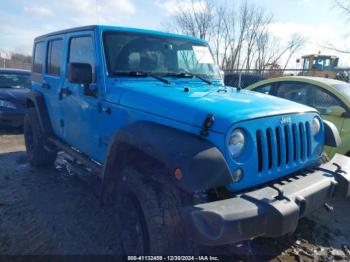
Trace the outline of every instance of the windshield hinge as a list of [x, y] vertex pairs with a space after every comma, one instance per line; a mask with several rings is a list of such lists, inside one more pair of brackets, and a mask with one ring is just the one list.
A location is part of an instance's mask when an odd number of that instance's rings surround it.
[[200, 131], [200, 135], [204, 137], [208, 136], [208, 132], [210, 128], [211, 128], [214, 123], [215, 119], [214, 115], [210, 113], [210, 114], [207, 115], [203, 123], [202, 128]]

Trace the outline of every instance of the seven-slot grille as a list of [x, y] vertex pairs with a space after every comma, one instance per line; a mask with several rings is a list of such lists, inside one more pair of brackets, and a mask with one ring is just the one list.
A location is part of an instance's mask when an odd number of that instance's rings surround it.
[[264, 130], [260, 129], [256, 130], [256, 137], [258, 161], [258, 172], [260, 173], [264, 171], [293, 164], [293, 163], [302, 162], [311, 156], [311, 131], [309, 122], [301, 123], [294, 123], [280, 126], [273, 128], [268, 128]]

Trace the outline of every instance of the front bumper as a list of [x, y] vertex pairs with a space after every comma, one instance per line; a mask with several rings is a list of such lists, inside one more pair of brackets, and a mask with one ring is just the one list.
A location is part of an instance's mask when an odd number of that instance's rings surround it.
[[18, 128], [23, 126], [24, 118], [24, 113], [15, 111], [16, 112], [4, 111], [0, 111], [0, 127], [13, 127]]
[[196, 242], [206, 245], [218, 245], [238, 242], [261, 236], [270, 237], [279, 237], [295, 230], [298, 224], [299, 219], [322, 206], [331, 198], [346, 198], [350, 196], [350, 158], [342, 155], [336, 154], [332, 160], [327, 163], [320, 166], [315, 170], [304, 171], [277, 183], [249, 192], [241, 194], [233, 198], [202, 204], [184, 208], [183, 217], [189, 233]]

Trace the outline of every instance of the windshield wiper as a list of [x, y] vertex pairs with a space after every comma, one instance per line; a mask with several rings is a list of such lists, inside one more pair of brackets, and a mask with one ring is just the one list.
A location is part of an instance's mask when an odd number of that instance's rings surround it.
[[212, 82], [209, 80], [197, 74], [195, 74], [187, 72], [181, 72], [179, 73], [169, 73], [165, 75], [168, 76], [179, 77], [184, 78], [191, 77], [191, 78], [195, 77], [207, 83], [207, 84], [212, 85]]
[[134, 77], [152, 77], [162, 82], [167, 84], [171, 84], [172, 83], [168, 80], [158, 75], [154, 74], [150, 72], [134, 71], [113, 71], [108, 74], [115, 75], [127, 76]]

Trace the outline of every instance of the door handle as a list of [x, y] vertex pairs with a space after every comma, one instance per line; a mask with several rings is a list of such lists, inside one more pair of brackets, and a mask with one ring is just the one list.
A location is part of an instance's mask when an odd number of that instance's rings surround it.
[[72, 94], [71, 90], [68, 88], [61, 88], [59, 94], [59, 99], [62, 100], [63, 96], [64, 95], [68, 96]]
[[48, 89], [51, 88], [50, 84], [44, 82], [43, 84], [42, 82], [42, 88]]
[[96, 98], [98, 97], [98, 91], [97, 87], [90, 87], [89, 85], [85, 85], [84, 88], [83, 94], [86, 96], [90, 96]]

